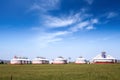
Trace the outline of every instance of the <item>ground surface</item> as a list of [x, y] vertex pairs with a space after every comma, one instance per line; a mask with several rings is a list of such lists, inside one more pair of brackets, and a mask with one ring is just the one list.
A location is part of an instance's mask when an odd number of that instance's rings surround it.
[[[50, 66], [50, 64], [46, 65], [2, 65], [1, 63], [0, 68], [0, 80], [115, 80], [120, 80], [120, 64], [103, 64], [105, 65], [101, 64], [97, 65], [98, 64], [86, 64], [82, 65], [72, 64], [56, 65], [51, 64]], [[12, 79], [11, 79], [11, 75], [12, 75]]]

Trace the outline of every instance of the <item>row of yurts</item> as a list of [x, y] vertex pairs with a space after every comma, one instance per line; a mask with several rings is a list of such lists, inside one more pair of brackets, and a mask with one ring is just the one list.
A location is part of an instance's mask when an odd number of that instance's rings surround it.
[[[14, 58], [10, 60], [10, 64], [32, 64], [30, 63], [35, 64], [65, 64], [69, 63], [68, 60], [63, 57], [59, 56], [61, 57], [58, 57], [55, 59], [51, 61], [50, 61], [47, 59], [43, 57], [37, 57], [31, 61], [27, 58], [25, 57], [17, 57], [15, 56]], [[104, 64], [109, 63], [116, 63], [117, 61], [118, 60], [110, 55], [106, 55], [106, 52], [102, 52], [102, 53], [93, 58], [91, 61], [87, 61], [85, 58], [81, 57], [76, 58], [75, 62], [73, 63], [80, 64], [95, 63], [101, 64], [102, 63], [106, 63]]]

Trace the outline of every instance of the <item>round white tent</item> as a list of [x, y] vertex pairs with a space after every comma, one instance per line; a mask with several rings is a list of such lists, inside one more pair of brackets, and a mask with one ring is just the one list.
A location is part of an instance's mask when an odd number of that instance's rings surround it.
[[32, 64], [49, 64], [49, 60], [43, 57], [36, 57], [36, 58], [32, 60]]
[[67, 60], [64, 58], [60, 56], [61, 57], [58, 57], [52, 61], [52, 64], [67, 64]]
[[116, 61], [116, 59], [110, 55], [106, 55], [106, 52], [102, 52], [102, 53], [93, 58], [92, 63], [99, 63], [97, 64], [105, 63], [103, 64], [111, 63], [115, 63]]
[[30, 64], [30, 60], [28, 58], [24, 57], [19, 57], [15, 56], [14, 58], [10, 60], [10, 64]]
[[76, 57], [75, 63], [78, 64], [86, 64], [87, 62], [87, 60], [86, 59], [82, 57], [78, 57], [77, 59]]

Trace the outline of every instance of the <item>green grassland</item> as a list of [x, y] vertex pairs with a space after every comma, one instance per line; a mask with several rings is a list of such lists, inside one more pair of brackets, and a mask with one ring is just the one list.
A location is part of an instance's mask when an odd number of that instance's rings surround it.
[[33, 64], [29, 65], [2, 65], [1, 63], [0, 68], [0, 80], [11, 80], [11, 74], [12, 76], [12, 80], [120, 80], [120, 64], [84, 64], [80, 65], [76, 64], [72, 64], [56, 65], [51, 64], [37, 65], [31, 65]]

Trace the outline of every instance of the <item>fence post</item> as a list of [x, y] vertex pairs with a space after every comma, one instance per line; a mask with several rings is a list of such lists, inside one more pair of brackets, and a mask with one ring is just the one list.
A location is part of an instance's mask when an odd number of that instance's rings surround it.
[[12, 80], [12, 76], [11, 74], [10, 80]]

